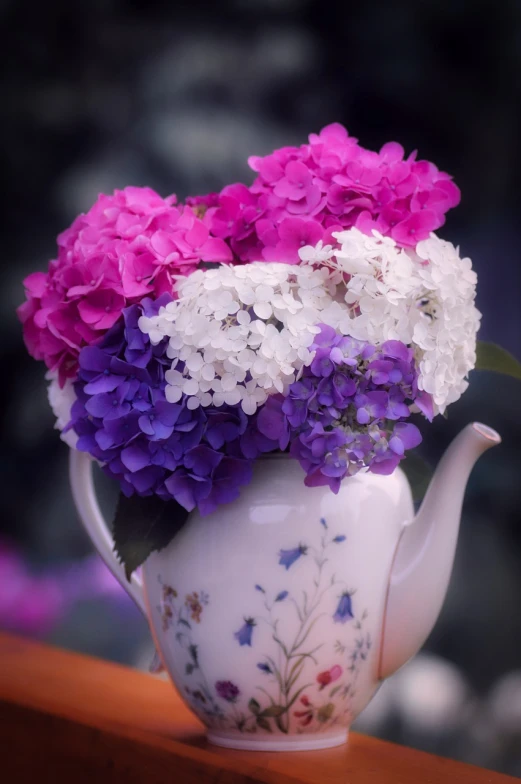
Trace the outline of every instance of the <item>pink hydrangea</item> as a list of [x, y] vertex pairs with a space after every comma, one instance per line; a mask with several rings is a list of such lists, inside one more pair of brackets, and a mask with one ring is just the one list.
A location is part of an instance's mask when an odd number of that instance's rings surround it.
[[460, 192], [449, 176], [427, 161], [416, 161], [416, 152], [405, 158], [403, 147], [395, 142], [386, 143], [378, 153], [362, 148], [343, 126], [334, 123], [309, 137], [309, 143], [296, 147], [284, 147], [264, 157], [251, 156], [248, 164], [258, 174], [250, 188], [240, 184], [228, 186], [216, 197], [214, 193], [204, 201], [204, 220], [215, 235], [229, 242], [237, 263], [261, 259], [298, 263], [298, 249], [304, 244], [327, 240], [333, 231], [356, 227], [368, 234], [373, 228], [393, 238], [400, 245], [413, 246], [444, 224], [446, 211], [459, 203]]
[[49, 263], [48, 273], [36, 272], [25, 278], [26, 301], [17, 310], [23, 324], [25, 341], [31, 356], [44, 361], [49, 369], [58, 371], [61, 384], [67, 377], [76, 377], [78, 353], [82, 347], [98, 341], [117, 320], [126, 306], [140, 301], [144, 295], [158, 296], [166, 291], [172, 294], [177, 277], [191, 273], [201, 261], [222, 262], [231, 260], [232, 256], [229, 246], [220, 238], [212, 234], [207, 224], [197, 216], [204, 214], [210, 202], [202, 203], [203, 208], [177, 205], [174, 195], [164, 199], [149, 188], [128, 187], [109, 196], [102, 194], [88, 212], [79, 216], [68, 229], [58, 237], [58, 256]]

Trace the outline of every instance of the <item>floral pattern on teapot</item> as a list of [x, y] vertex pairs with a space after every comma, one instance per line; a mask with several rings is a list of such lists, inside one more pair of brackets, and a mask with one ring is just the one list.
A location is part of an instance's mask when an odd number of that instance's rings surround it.
[[[231, 729], [249, 733], [261, 730], [287, 734], [293, 721], [297, 733], [319, 732], [337, 725], [348, 726], [353, 718], [352, 703], [356, 694], [358, 677], [372, 646], [371, 634], [364, 629], [368, 611], [356, 615], [355, 589], [327, 571], [329, 548], [346, 545], [346, 536], [341, 534], [331, 535], [326, 520], [320, 518], [321, 531], [317, 533], [318, 544], [300, 543], [289, 549], [280, 549], [277, 555], [279, 565], [287, 572], [301, 559], [311, 559], [313, 568], [313, 588], [299, 597], [286, 588], [271, 595], [260, 583], [253, 586], [257, 607], [252, 597], [253, 614], [243, 618], [234, 636], [238, 645], [257, 649], [256, 627], [265, 623], [270, 629], [273, 648], [269, 650], [259, 648], [259, 661], [247, 691], [232, 680], [222, 679], [210, 684], [200, 663], [199, 648], [195, 641], [197, 625], [203, 623], [211, 599], [205, 591], [194, 591], [182, 597], [175, 588], [158, 578], [162, 586], [160, 613], [164, 632], [174, 631], [176, 642], [185, 655], [184, 673], [191, 683], [185, 687], [186, 697], [194, 710], [211, 726], [217, 729]], [[350, 645], [337, 638], [331, 650], [331, 666], [326, 669], [319, 668], [316, 654], [326, 643], [310, 646], [310, 635], [317, 622], [324, 614], [320, 607], [323, 596], [337, 590], [337, 600], [331, 623], [352, 626], [354, 634]], [[291, 603], [297, 618], [296, 633], [289, 639], [285, 638], [278, 611], [283, 603]], [[310, 676], [309, 661], [315, 668]]]

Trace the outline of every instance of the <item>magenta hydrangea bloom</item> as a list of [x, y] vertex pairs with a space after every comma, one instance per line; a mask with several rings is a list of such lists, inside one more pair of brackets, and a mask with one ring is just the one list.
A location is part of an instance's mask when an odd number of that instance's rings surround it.
[[177, 277], [191, 273], [201, 261], [231, 261], [232, 255], [227, 243], [211, 233], [207, 225], [197, 216], [198, 210], [176, 204], [175, 195], [164, 199], [149, 188], [128, 187], [109, 196], [102, 194], [87, 213], [79, 216], [68, 229], [58, 237], [58, 255], [49, 265], [47, 273], [37, 272], [25, 278], [26, 301], [17, 310], [24, 327], [24, 338], [29, 352], [34, 358], [43, 360], [49, 369], [58, 371], [61, 383], [76, 376], [79, 352], [84, 346], [96, 343], [116, 322], [127, 305], [137, 302], [144, 296], [158, 296], [165, 292], [172, 295]]
[[[276, 398], [269, 398], [257, 427], [269, 431], [270, 437], [289, 440], [291, 455], [299, 460], [306, 473], [305, 483], [309, 486], [328, 485], [335, 493], [339, 490], [342, 479], [365, 468], [374, 473], [391, 474], [407, 451], [422, 442], [418, 428], [407, 421], [411, 405], [420, 403], [423, 412], [429, 416], [429, 400], [417, 390], [417, 374], [412, 350], [399, 341], [389, 341], [378, 347], [339, 335], [329, 326], [321, 325], [321, 330], [311, 348], [316, 352], [311, 366], [305, 368], [301, 379], [290, 386], [288, 396], [281, 400], [281, 410], [272, 408]], [[288, 564], [299, 556], [299, 551], [283, 551]]]
[[[165, 373], [172, 365], [167, 355], [168, 339], [153, 347], [148, 336], [138, 329], [138, 319], [143, 314], [150, 317], [172, 298], [165, 293], [155, 301], [145, 297], [141, 303], [124, 308], [122, 317], [106, 334], [99, 345], [86, 346], [80, 351], [78, 378], [74, 386], [77, 398], [72, 408], [69, 426], [78, 434], [77, 449], [87, 452], [102, 463], [104, 471], [119, 482], [123, 492], [129, 496], [135, 493], [141, 496], [156, 494], [165, 500], [174, 499], [190, 512], [197, 506], [202, 514], [209, 514], [219, 505], [234, 500], [239, 494], [239, 487], [251, 481], [253, 461], [262, 453], [287, 447], [289, 435], [263, 431], [262, 409], [253, 416], [246, 416], [240, 405], [189, 409], [185, 395], [178, 403], [169, 403], [165, 397]], [[280, 424], [283, 418], [280, 402], [275, 401], [268, 409]]]
[[342, 125], [332, 123], [317, 134], [311, 134], [308, 143], [297, 147], [283, 147], [264, 157], [250, 157], [249, 164], [258, 176], [250, 187], [240, 184], [226, 186], [216, 199], [216, 194], [197, 200], [206, 211], [204, 220], [215, 235], [229, 242], [238, 263], [262, 259], [298, 264], [298, 250], [306, 244], [314, 245], [320, 240], [327, 243], [333, 231], [342, 230], [355, 226], [368, 234], [373, 228], [393, 238], [400, 245], [413, 246], [444, 224], [446, 211], [460, 202], [460, 191], [448, 175], [429, 162], [416, 160], [416, 152], [405, 158], [403, 147], [395, 142], [385, 144], [378, 153], [363, 149]]

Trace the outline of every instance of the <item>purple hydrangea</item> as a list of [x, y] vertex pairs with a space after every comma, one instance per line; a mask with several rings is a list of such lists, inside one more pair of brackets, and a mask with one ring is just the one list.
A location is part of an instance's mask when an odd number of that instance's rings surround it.
[[[165, 397], [165, 373], [172, 364], [167, 355], [167, 339], [154, 347], [138, 327], [139, 316], [152, 316], [171, 299], [167, 294], [154, 301], [146, 298], [124, 310], [121, 318], [98, 345], [85, 347], [80, 351], [78, 380], [75, 385], [77, 399], [71, 411], [71, 426], [79, 436], [77, 448], [88, 452], [102, 463], [105, 473], [118, 480], [125, 495], [158, 495], [166, 500], [174, 499], [189, 511], [197, 507], [203, 515], [210, 513], [220, 504], [229, 502], [239, 496], [239, 487], [251, 481], [253, 460], [261, 453], [288, 446], [289, 433], [275, 438], [258, 425], [259, 414], [249, 418], [238, 405], [190, 410], [185, 396], [177, 403], [169, 403]], [[282, 423], [281, 403], [274, 402], [273, 413]]]
[[303, 372], [301, 379], [291, 385], [287, 396], [281, 403], [281, 411], [286, 421], [281, 423], [278, 411], [264, 407], [264, 420], [258, 424], [274, 438], [278, 436], [291, 442], [290, 452], [301, 464], [307, 474], [305, 482], [308, 486], [327, 485], [337, 493], [342, 479], [364, 468], [379, 474], [392, 473], [408, 449], [416, 446], [422, 441], [418, 428], [407, 421], [413, 404], [430, 418], [432, 414], [432, 400], [418, 390], [416, 369], [412, 350], [400, 341], [390, 340], [378, 347], [343, 336], [327, 325], [320, 325], [321, 330], [311, 348], [315, 351], [313, 362]]

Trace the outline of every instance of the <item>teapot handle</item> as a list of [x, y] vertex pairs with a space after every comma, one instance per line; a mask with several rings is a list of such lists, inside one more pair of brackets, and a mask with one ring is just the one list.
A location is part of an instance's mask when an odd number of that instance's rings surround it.
[[146, 617], [147, 611], [145, 602], [142, 578], [134, 572], [128, 582], [122, 565], [118, 560], [114, 550], [114, 540], [99, 507], [94, 484], [92, 467], [94, 462], [88, 454], [71, 448], [69, 460], [69, 474], [73, 498], [81, 521], [95, 548], [113, 575], [127, 593], [134, 601]]

